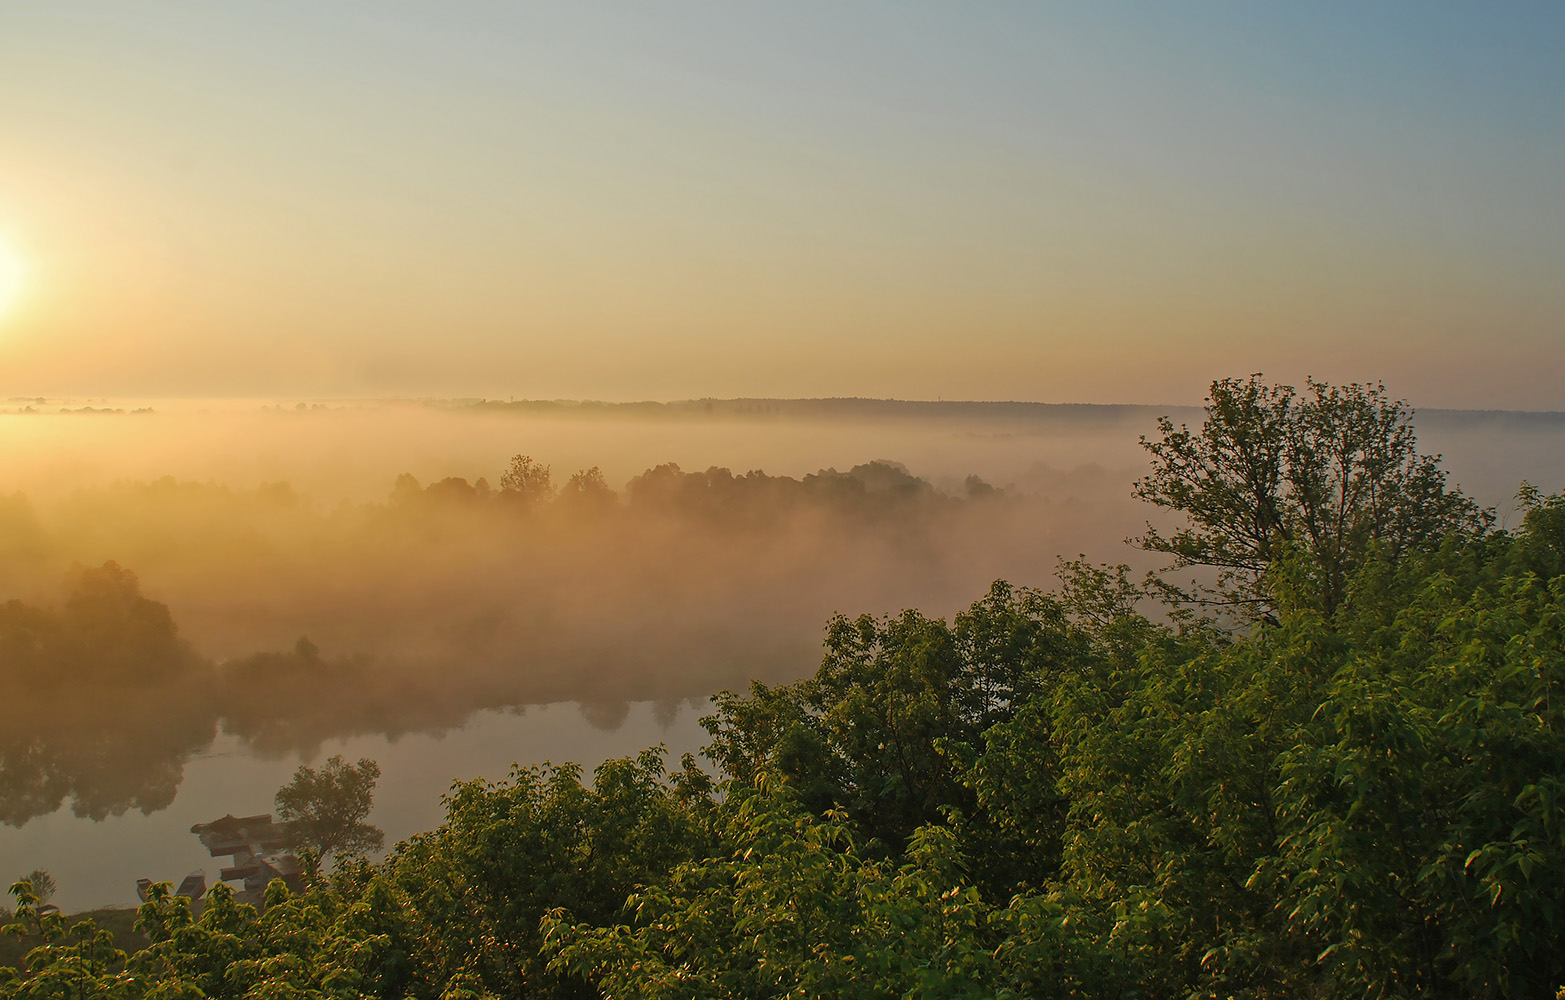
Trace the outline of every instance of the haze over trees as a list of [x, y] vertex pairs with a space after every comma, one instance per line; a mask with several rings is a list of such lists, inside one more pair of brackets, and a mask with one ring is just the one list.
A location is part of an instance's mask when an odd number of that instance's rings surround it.
[[[1521, 523], [1501, 530], [1443, 486], [1422, 495], [1454, 515], [1443, 529], [1365, 536], [1362, 546], [1277, 544], [1239, 585], [1261, 615], [1159, 613], [1125, 567], [1065, 563], [1057, 595], [999, 583], [950, 621], [918, 612], [833, 618], [815, 676], [716, 696], [705, 765], [688, 756], [672, 769], [657, 750], [600, 765], [589, 783], [575, 765], [515, 768], [506, 780], [458, 784], [441, 827], [398, 844], [380, 864], [346, 859], [297, 897], [275, 882], [262, 916], [218, 893], [196, 921], [184, 901], [157, 894], [140, 912], [151, 947], [133, 956], [90, 951], [91, 932], [41, 931], [27, 968], [0, 983], [0, 997], [91, 989], [102, 995], [316, 995], [338, 997], [1191, 997], [1552, 997], [1565, 982], [1564, 714], [1556, 691], [1565, 675], [1565, 497], [1524, 488]], [[1349, 387], [1336, 396], [1382, 418], [1399, 410], [1375, 388]], [[1211, 441], [1236, 436], [1250, 417], [1216, 408]], [[1254, 381], [1213, 387], [1276, 402], [1286, 391]], [[1198, 488], [1185, 510], [1218, 552], [1225, 521], [1196, 522]], [[36, 898], [18, 890], [18, 922], [37, 927]], [[1380, 424], [1394, 440], [1403, 419]]]
[[564, 701], [587, 703], [602, 720], [630, 701], [655, 701], [666, 711], [752, 677], [792, 680], [810, 670], [823, 618], [840, 602], [947, 592], [994, 553], [1000, 527], [1046, 514], [1045, 504], [997, 491], [949, 495], [897, 465], [880, 461], [796, 478], [715, 468], [690, 473], [666, 462], [634, 478], [620, 497], [591, 466], [573, 475], [555, 495], [549, 467], [519, 454], [496, 489], [454, 477], [423, 486], [410, 474], [398, 478], [385, 502], [322, 511], [282, 483], [247, 492], [171, 480], [122, 486], [71, 500], [63, 518], [45, 518], [21, 497], [0, 506], [15, 528], [0, 538], [31, 539], [30, 550], [0, 568], [10, 572], [71, 545], [73, 532], [87, 533], [156, 566], [202, 629], [197, 638], [140, 576], [118, 562], [69, 573], [61, 606], [13, 599], [0, 609], [0, 677], [22, 716], [0, 736], [0, 821], [15, 826], [69, 804], [90, 818], [163, 809], [173, 798], [188, 759], [224, 731], [260, 753], [312, 755], [325, 740], [367, 733], [391, 735], [459, 726], [479, 710]]
[[3, 677], [7, 718], [0, 732], [0, 822], [16, 825], [59, 808], [68, 798], [75, 815], [97, 819], [133, 808], [149, 813], [166, 807], [174, 799], [188, 755], [210, 744], [217, 730], [211, 703], [216, 680], [209, 665], [182, 641], [166, 606], [142, 596], [135, 575], [114, 563], [73, 573], [62, 608], [38, 608], [13, 600], [0, 605], [0, 673]]

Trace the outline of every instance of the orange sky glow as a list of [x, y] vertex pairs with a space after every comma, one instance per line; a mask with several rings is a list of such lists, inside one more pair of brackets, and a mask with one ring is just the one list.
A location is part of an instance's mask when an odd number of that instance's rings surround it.
[[7, 5], [0, 19], [0, 301], [0, 385], [7, 395], [269, 396], [468, 395], [613, 399], [835, 395], [1196, 403], [1210, 378], [1260, 371], [1281, 379], [1380, 380], [1420, 405], [1561, 410], [1565, 363], [1565, 87], [1551, 41], [1565, 41], [1560, 15], [1546, 9], [1504, 20], [1453, 7], [1368, 13], [1350, 4], [1289, 13], [1201, 3], [1179, 13], [1127, 8], [962, 10], [931, 6], [799, 7], [760, 13], [705, 6], [491, 7], [193, 5], [169, 2], [129, 11], [111, 3]]

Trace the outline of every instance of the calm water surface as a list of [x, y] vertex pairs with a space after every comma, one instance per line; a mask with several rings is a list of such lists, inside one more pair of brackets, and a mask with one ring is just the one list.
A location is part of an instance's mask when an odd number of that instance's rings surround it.
[[[135, 811], [99, 822], [76, 818], [67, 807], [17, 828], [0, 826], [0, 870], [7, 881], [41, 866], [55, 876], [59, 888], [53, 900], [67, 912], [101, 906], [134, 906], [137, 878], [178, 883], [189, 871], [205, 869], [210, 884], [226, 860], [209, 857], [189, 827], [232, 813], [240, 815], [273, 811], [272, 797], [300, 763], [297, 758], [261, 759], [243, 752], [232, 738], [220, 737], [211, 749], [189, 761], [175, 801], [166, 809], [147, 816]], [[388, 844], [439, 825], [445, 816], [441, 798], [454, 780], [503, 779], [513, 764], [577, 761], [588, 771], [605, 759], [632, 754], [660, 743], [667, 745], [672, 766], [683, 752], [696, 752], [706, 740], [698, 721], [707, 708], [682, 708], [670, 719], [648, 703], [633, 704], [622, 725], [610, 731], [593, 726], [573, 703], [532, 706], [519, 713], [483, 711], [463, 727], [440, 736], [410, 735], [391, 742], [376, 736], [327, 742], [317, 760], [339, 753], [350, 760], [369, 756], [383, 768], [370, 821], [384, 829]]]

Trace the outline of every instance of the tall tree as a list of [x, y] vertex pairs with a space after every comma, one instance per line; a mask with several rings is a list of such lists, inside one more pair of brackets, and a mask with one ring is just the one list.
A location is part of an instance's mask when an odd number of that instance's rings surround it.
[[281, 821], [286, 825], [295, 847], [311, 849], [320, 857], [378, 850], [384, 843], [383, 830], [364, 822], [371, 808], [374, 788], [381, 772], [377, 762], [366, 758], [351, 766], [339, 755], [333, 755], [319, 770], [300, 765], [289, 784], [277, 791], [275, 802]]
[[1268, 568], [1286, 551], [1299, 551], [1311, 565], [1321, 605], [1330, 614], [1347, 598], [1347, 582], [1375, 547], [1394, 557], [1409, 549], [1430, 546], [1452, 532], [1482, 532], [1492, 520], [1491, 514], [1448, 485], [1438, 457], [1418, 452], [1407, 403], [1389, 398], [1382, 384], [1337, 387], [1309, 379], [1306, 393], [1254, 376], [1214, 381], [1205, 405], [1206, 419], [1197, 431], [1160, 417], [1158, 440], [1141, 439], [1152, 458], [1152, 473], [1136, 482], [1134, 496], [1185, 515], [1188, 523], [1169, 535], [1150, 525], [1136, 542], [1145, 549], [1173, 556], [1173, 568], [1214, 567], [1216, 580], [1206, 587], [1174, 592], [1181, 599], [1234, 608], [1244, 617], [1269, 618], [1273, 603], [1265, 582]]
[[500, 478], [501, 496], [508, 501], [519, 503], [525, 507], [531, 508], [552, 498], [555, 492], [552, 484], [550, 467], [534, 461], [530, 456], [519, 454], [513, 457], [507, 469]]

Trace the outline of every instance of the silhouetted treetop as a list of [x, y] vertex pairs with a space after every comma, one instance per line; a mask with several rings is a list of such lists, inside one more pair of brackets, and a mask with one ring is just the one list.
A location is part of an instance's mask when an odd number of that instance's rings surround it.
[[501, 498], [529, 507], [535, 506], [554, 497], [550, 467], [534, 461], [530, 456], [519, 454], [513, 457], [507, 469], [500, 478]]
[[1265, 582], [1267, 571], [1285, 551], [1301, 552], [1317, 572], [1317, 590], [1328, 614], [1345, 600], [1347, 581], [1374, 548], [1393, 556], [1410, 549], [1433, 546], [1451, 532], [1482, 532], [1493, 516], [1447, 484], [1438, 457], [1418, 452], [1407, 404], [1388, 397], [1382, 384], [1335, 386], [1309, 379], [1306, 393], [1255, 376], [1213, 381], [1199, 430], [1160, 417], [1158, 439], [1141, 438], [1152, 459], [1152, 471], [1135, 484], [1134, 496], [1185, 515], [1186, 525], [1168, 535], [1149, 524], [1138, 545], [1174, 557], [1173, 568], [1212, 567], [1218, 572], [1212, 587], [1175, 593], [1182, 599], [1237, 609], [1242, 616], [1265, 617], [1273, 602]]

